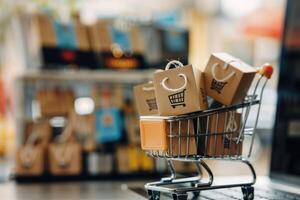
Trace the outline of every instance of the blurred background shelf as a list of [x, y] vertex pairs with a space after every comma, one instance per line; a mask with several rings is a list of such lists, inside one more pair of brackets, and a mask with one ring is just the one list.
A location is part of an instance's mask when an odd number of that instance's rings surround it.
[[153, 75], [154, 70], [42, 70], [40, 71], [35, 71], [27, 72], [18, 77], [19, 80], [28, 81], [68, 81], [99, 82], [127, 83], [142, 82], [151, 79]]

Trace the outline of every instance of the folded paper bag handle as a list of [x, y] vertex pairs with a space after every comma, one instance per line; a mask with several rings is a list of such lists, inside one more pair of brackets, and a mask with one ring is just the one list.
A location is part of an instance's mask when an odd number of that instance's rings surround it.
[[166, 90], [170, 92], [178, 92], [186, 88], [187, 84], [187, 78], [185, 74], [180, 73], [179, 75], [178, 73], [178, 77], [182, 77], [184, 79], [184, 83], [181, 87], [177, 88], [170, 88], [166, 85], [166, 81], [170, 78], [166, 77], [161, 81], [161, 83], [162, 87]]
[[[178, 92], [186, 88], [187, 84], [187, 78], [185, 74], [181, 73], [177, 75], [179, 76], [177, 77], [182, 77], [184, 80], [184, 82], [182, 86], [178, 88], [170, 88], [166, 85], [166, 81], [170, 78], [167, 77], [163, 78], [163, 80], [161, 82], [162, 87], [166, 90], [170, 92]], [[184, 65], [179, 61], [177, 60], [173, 60], [171, 61], [166, 65], [165, 70], [169, 70], [172, 65], [174, 65], [176, 69], [178, 67], [183, 67]]]
[[[234, 76], [236, 72], [234, 71], [232, 72], [222, 79], [217, 78], [216, 75], [216, 67], [220, 64], [218, 63], [214, 63], [211, 69], [211, 72], [214, 79], [219, 82], [225, 82]], [[235, 62], [237, 62], [241, 64], [242, 63], [238, 60], [230, 60], [226, 62], [225, 62], [223, 66], [224, 71], [225, 70], [227, 69], [229, 64]]]
[[[151, 87], [143, 87], [142, 89], [145, 91], [154, 91], [155, 89], [153, 86]], [[150, 81], [149, 80], [148, 84], [152, 84], [154, 82]]]
[[165, 70], [169, 70], [172, 65], [174, 65], [176, 67], [183, 67], [184, 66], [180, 61], [176, 60], [171, 60], [173, 61], [168, 62], [165, 68]]

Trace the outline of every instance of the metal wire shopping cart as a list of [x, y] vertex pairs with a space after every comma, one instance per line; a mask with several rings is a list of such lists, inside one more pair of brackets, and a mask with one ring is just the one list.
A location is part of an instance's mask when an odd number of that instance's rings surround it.
[[157, 110], [158, 109], [156, 101], [156, 99], [154, 98], [150, 99], [147, 99], [146, 102], [149, 108], [149, 111], [153, 110]]
[[[252, 165], [248, 160], [251, 155], [257, 125], [260, 111], [263, 92], [267, 82], [272, 73], [272, 67], [268, 65], [259, 70], [260, 76], [255, 85], [252, 95], [248, 95], [241, 104], [230, 106], [225, 106], [200, 112], [179, 116], [166, 117], [152, 116], [141, 116], [141, 133], [148, 130], [147, 127], [142, 125], [143, 120], [149, 122], [148, 126], [152, 131], [147, 139], [145, 135], [142, 140], [157, 138], [162, 134], [162, 141], [158, 144], [162, 146], [167, 143], [167, 149], [161, 150], [147, 150], [147, 154], [155, 158], [166, 160], [171, 173], [170, 177], [163, 178], [159, 181], [145, 184], [150, 200], [160, 200], [160, 192], [171, 194], [174, 200], [184, 200], [188, 199], [188, 193], [192, 193], [195, 197], [199, 196], [201, 190], [207, 190], [234, 187], [241, 187], [244, 200], [252, 200], [254, 197], [254, 189], [252, 185], [256, 183], [256, 174]], [[238, 162], [247, 166], [252, 176], [251, 181], [240, 183], [217, 184], [214, 180], [214, 176], [212, 171], [206, 162], [208, 160], [218, 160]], [[172, 161], [190, 162], [194, 163], [197, 169], [197, 176], [178, 178]], [[254, 121], [248, 121], [249, 112], [254, 112], [256, 117]], [[155, 126], [160, 127], [164, 130], [159, 132], [160, 129], [155, 129]], [[155, 147], [154, 142], [150, 143], [150, 147]], [[208, 175], [204, 179], [203, 172]], [[251, 145], [242, 145], [247, 143]], [[239, 118], [234, 117], [239, 116]]]
[[185, 97], [185, 89], [182, 91], [168, 96], [168, 97], [172, 107], [175, 108], [177, 106], [182, 106], [180, 105], [184, 106], [187, 104], [184, 103]]

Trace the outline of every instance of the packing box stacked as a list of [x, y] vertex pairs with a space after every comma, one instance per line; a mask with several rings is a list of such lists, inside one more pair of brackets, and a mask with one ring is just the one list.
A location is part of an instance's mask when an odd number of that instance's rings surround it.
[[153, 82], [134, 87], [135, 99], [140, 116], [141, 114], [140, 125], [141, 141], [142, 149], [154, 151], [170, 156], [185, 156], [194, 155], [217, 156], [233, 156], [242, 154], [242, 150], [243, 138], [240, 137], [241, 128], [240, 124], [243, 118], [242, 114], [235, 111], [230, 111], [210, 116], [203, 117], [200, 123], [194, 120], [184, 120], [172, 122], [168, 121], [172, 117], [189, 115], [195, 112], [202, 112], [210, 108], [207, 101], [208, 96], [221, 105], [229, 106], [238, 104], [243, 102], [254, 78], [257, 70], [240, 60], [226, 53], [215, 53], [211, 55], [205, 68], [204, 72], [194, 66], [188, 65], [185, 66], [178, 61], [172, 61], [167, 64], [165, 70], [159, 70], [154, 73]]

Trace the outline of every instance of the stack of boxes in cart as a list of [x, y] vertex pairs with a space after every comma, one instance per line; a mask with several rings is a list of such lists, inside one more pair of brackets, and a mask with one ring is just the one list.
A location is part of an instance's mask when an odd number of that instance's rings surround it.
[[[143, 150], [155, 152], [160, 155], [171, 156], [190, 156], [197, 155], [211, 157], [234, 156], [238, 156], [242, 154], [243, 137], [240, 137], [242, 117], [242, 113], [235, 110], [221, 112], [210, 115], [204, 115], [210, 110], [215, 109], [219, 106], [232, 106], [243, 102], [255, 76], [257, 69], [226, 53], [213, 53], [210, 57], [203, 73], [200, 69], [190, 65], [185, 66], [178, 61], [173, 61], [169, 62], [164, 70], [159, 70], [155, 72], [153, 81], [145, 84], [136, 86], [134, 89], [136, 102], [139, 113], [142, 117], [140, 119], [141, 145]], [[191, 116], [195, 112], [204, 114], [201, 120], [185, 118], [187, 116]], [[208, 102], [208, 97], [211, 101], [210, 105]], [[171, 118], [180, 120], [170, 120]]]

